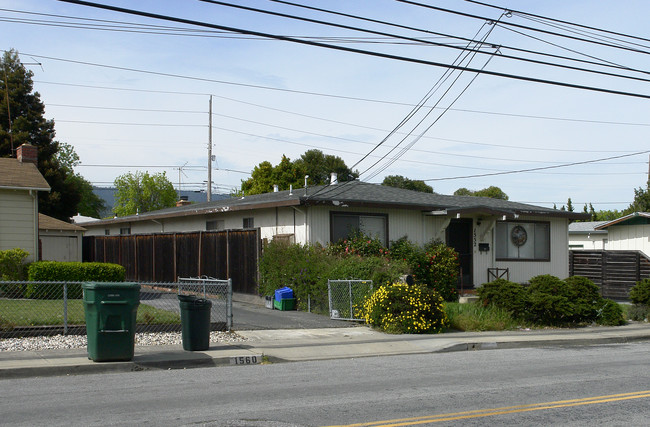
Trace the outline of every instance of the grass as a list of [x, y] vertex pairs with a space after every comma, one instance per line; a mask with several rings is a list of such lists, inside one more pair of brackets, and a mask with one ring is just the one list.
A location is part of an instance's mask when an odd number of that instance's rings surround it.
[[450, 321], [450, 329], [460, 331], [496, 331], [516, 329], [525, 326], [521, 320], [513, 318], [509, 311], [493, 307], [485, 307], [479, 304], [473, 303], [451, 303], [447, 302], [445, 308], [445, 310]]
[[[0, 299], [0, 330], [20, 326], [54, 326], [63, 325], [63, 300], [40, 300], [18, 299]], [[180, 324], [180, 314], [155, 308], [144, 304], [140, 304], [137, 313], [137, 324]], [[68, 300], [67, 311], [68, 325], [85, 325], [85, 314], [82, 300]]]

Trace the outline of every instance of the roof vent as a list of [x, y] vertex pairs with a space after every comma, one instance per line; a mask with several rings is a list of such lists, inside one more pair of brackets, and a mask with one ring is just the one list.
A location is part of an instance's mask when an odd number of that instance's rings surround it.
[[276, 192], [276, 194], [279, 190], [279, 188], [277, 184], [274, 184], [273, 187], [273, 192]]
[[334, 185], [338, 183], [337, 177], [337, 173], [332, 171], [330, 181], [330, 185]]

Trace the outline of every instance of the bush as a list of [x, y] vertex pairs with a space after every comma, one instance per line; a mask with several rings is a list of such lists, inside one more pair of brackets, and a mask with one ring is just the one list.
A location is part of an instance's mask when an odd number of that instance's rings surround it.
[[[41, 261], [30, 264], [28, 271], [28, 281], [33, 282], [45, 281], [60, 282], [83, 282], [87, 281], [110, 282], [121, 282], [125, 281], [126, 269], [118, 264], [102, 263], [61, 262], [51, 261]], [[25, 297], [35, 299], [63, 299], [63, 287], [49, 284], [28, 283], [25, 292]], [[67, 291], [68, 298], [77, 299], [82, 297], [82, 289], [81, 284], [70, 284]]]
[[599, 316], [599, 308], [604, 304], [604, 300], [600, 294], [600, 289], [590, 279], [580, 276], [573, 276], [568, 278], [564, 281], [567, 287], [567, 294], [570, 301], [573, 306], [572, 311], [572, 316], [569, 322], [578, 323], [596, 321]]
[[574, 307], [571, 301], [571, 295], [565, 282], [554, 276], [550, 275], [541, 275], [531, 278], [528, 293], [528, 314], [531, 321], [546, 325], [557, 326], [566, 325], [572, 323], [574, 318]]
[[596, 320], [598, 324], [606, 326], [619, 326], [625, 324], [626, 322], [623, 316], [623, 311], [619, 304], [609, 299], [604, 299], [602, 304], [600, 308], [597, 312], [597, 316]]
[[501, 278], [481, 285], [477, 290], [477, 294], [480, 302], [484, 307], [493, 306], [508, 311], [515, 317], [520, 318], [525, 316], [527, 303], [527, 293], [525, 288], [521, 285]]
[[329, 253], [333, 255], [347, 255], [370, 256], [382, 256], [386, 254], [387, 250], [383, 245], [379, 239], [366, 236], [366, 235], [360, 232], [353, 232], [348, 239], [341, 240], [328, 246]]
[[[15, 248], [15, 249], [0, 251], [0, 281], [21, 281], [25, 280], [26, 274], [26, 267], [25, 260], [29, 253], [19, 248]], [[24, 294], [24, 285], [14, 284], [5, 284], [0, 286], [0, 295], [4, 295], [11, 298], [22, 298]]]
[[636, 304], [642, 304], [640, 305], [650, 306], [650, 278], [646, 278], [641, 281], [636, 283], [636, 285], [631, 288], [629, 293], [631, 301]]
[[418, 285], [411, 286], [401, 283], [394, 283], [382, 286], [366, 299], [361, 309], [362, 316], [368, 325], [373, 326], [390, 333], [439, 333], [449, 326], [449, 322], [443, 306], [444, 301], [438, 293], [424, 286]]

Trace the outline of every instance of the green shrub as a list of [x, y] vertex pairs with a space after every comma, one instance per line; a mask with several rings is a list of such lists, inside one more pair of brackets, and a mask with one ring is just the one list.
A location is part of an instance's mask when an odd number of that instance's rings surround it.
[[650, 278], [646, 278], [641, 281], [637, 282], [636, 285], [631, 288], [629, 293], [631, 301], [636, 304], [650, 306]]
[[[15, 249], [0, 251], [0, 281], [25, 281], [27, 264], [24, 262], [29, 253], [19, 248]], [[0, 296], [11, 298], [21, 298], [24, 296], [25, 286], [21, 284], [4, 284], [0, 286]]]
[[501, 278], [490, 282], [482, 284], [477, 290], [479, 300], [483, 306], [493, 306], [510, 312], [515, 317], [520, 318], [525, 316], [527, 303], [527, 290], [521, 285]]
[[604, 299], [597, 313], [596, 320], [598, 324], [606, 326], [619, 326], [625, 324], [626, 322], [623, 315], [623, 311], [619, 304], [609, 299]]
[[458, 300], [458, 291], [457, 293], [459, 266], [458, 255], [452, 248], [440, 243], [436, 243], [425, 246], [424, 258], [416, 265], [412, 265], [413, 275], [416, 283], [423, 284], [438, 292], [442, 296], [445, 301], [453, 302]]
[[449, 326], [449, 322], [443, 306], [444, 302], [441, 296], [433, 290], [421, 285], [410, 286], [403, 283], [385, 284], [375, 291], [364, 303], [361, 309], [362, 316], [368, 325], [375, 327], [390, 333], [439, 333]]
[[[83, 282], [87, 281], [108, 282], [121, 282], [125, 281], [126, 271], [124, 267], [116, 264], [106, 263], [57, 262], [53, 261], [41, 261], [30, 264], [28, 271], [28, 280], [32, 282], [48, 281], [53, 282]], [[28, 283], [25, 292], [25, 297], [35, 299], [63, 299], [63, 287], [49, 284]], [[83, 297], [81, 284], [68, 284], [67, 293], [68, 298], [75, 299]]]
[[550, 275], [541, 275], [531, 278], [528, 290], [528, 315], [531, 321], [545, 325], [558, 326], [565, 325], [571, 323], [573, 318], [573, 305], [570, 299], [570, 293], [565, 282], [554, 276]]
[[5, 281], [20, 281], [24, 280], [26, 276], [25, 271], [25, 260], [29, 254], [29, 253], [19, 248], [0, 251], [0, 280]]
[[590, 279], [580, 276], [573, 276], [568, 278], [564, 281], [567, 287], [567, 294], [570, 301], [573, 306], [572, 311], [572, 317], [569, 321], [574, 323], [591, 322], [596, 321], [599, 316], [599, 308], [605, 302], [600, 294], [600, 289]]

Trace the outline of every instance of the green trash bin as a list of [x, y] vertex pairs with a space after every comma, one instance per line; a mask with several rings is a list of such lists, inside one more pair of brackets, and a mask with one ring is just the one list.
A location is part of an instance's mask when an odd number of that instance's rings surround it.
[[181, 319], [182, 341], [183, 349], [187, 351], [201, 351], [209, 349], [210, 339], [210, 318], [212, 303], [206, 299], [202, 299], [189, 295], [178, 295], [181, 312]]
[[87, 345], [88, 357], [96, 362], [113, 361], [125, 361], [132, 360], [134, 355], [135, 334], [137, 310], [139, 303], [140, 284], [128, 282], [86, 282], [82, 284], [88, 344]]

